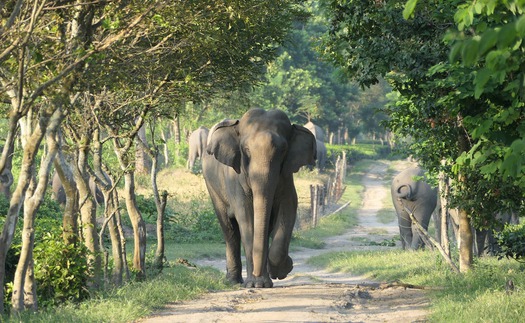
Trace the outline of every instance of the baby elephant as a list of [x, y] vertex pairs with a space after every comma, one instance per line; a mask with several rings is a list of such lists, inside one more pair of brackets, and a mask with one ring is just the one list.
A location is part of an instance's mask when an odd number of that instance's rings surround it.
[[424, 243], [422, 239], [422, 235], [416, 227], [412, 225], [412, 221], [407, 210], [412, 213], [422, 227], [427, 231], [429, 222], [437, 203], [437, 189], [432, 187], [421, 178], [425, 174], [424, 170], [419, 167], [413, 167], [403, 171], [394, 177], [391, 187], [391, 193], [393, 202], [398, 218], [401, 241], [403, 249], [410, 249], [415, 250], [424, 247]]

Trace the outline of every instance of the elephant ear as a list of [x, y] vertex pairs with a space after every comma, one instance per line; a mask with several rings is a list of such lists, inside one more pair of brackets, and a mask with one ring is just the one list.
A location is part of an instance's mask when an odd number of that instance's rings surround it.
[[284, 162], [282, 170], [283, 173], [296, 173], [302, 166], [315, 164], [316, 156], [316, 140], [313, 134], [307, 129], [304, 126], [292, 125], [293, 131], [289, 144], [287, 156]]
[[240, 120], [231, 120], [227, 119], [215, 125], [210, 131], [208, 138], [206, 151], [217, 159], [221, 163], [231, 167], [240, 175], [240, 166], [241, 154], [239, 144], [239, 136], [237, 130], [237, 125]]

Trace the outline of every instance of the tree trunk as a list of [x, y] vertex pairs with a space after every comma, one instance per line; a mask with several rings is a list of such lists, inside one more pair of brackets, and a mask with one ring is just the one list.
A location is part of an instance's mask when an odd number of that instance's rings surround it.
[[[458, 211], [459, 223], [459, 254], [460, 272], [464, 273], [470, 271], [473, 260], [473, 252], [472, 248], [473, 244], [473, 237], [471, 229], [470, 219], [465, 209], [460, 208]], [[458, 123], [458, 135], [459, 153], [466, 152], [469, 150], [470, 146], [469, 139], [467, 136], [466, 131], [463, 127], [462, 122], [462, 115], [457, 115]], [[466, 178], [460, 169], [458, 178], [458, 182], [464, 187], [467, 187], [468, 183]]]
[[140, 129], [137, 134], [137, 140], [141, 140], [143, 144], [137, 144], [135, 151], [135, 173], [144, 175], [149, 173], [151, 168], [151, 161], [148, 155], [145, 150], [147, 149], [148, 145], [146, 134], [145, 123]]
[[473, 252], [472, 248], [473, 242], [473, 238], [470, 220], [465, 210], [459, 210], [458, 214], [459, 216], [459, 238], [460, 236], [459, 245], [459, 258], [460, 272], [464, 273], [470, 271], [471, 269], [473, 258]]
[[79, 211], [78, 204], [78, 191], [76, 185], [70, 166], [66, 162], [64, 155], [59, 148], [57, 156], [54, 162], [55, 171], [56, 171], [62, 183], [66, 197], [66, 201], [63, 214], [63, 238], [66, 244], [75, 244], [78, 240], [78, 215]]
[[80, 142], [85, 143], [78, 147], [77, 163], [77, 167], [73, 167], [73, 173], [77, 186], [79, 198], [79, 204], [81, 219], [81, 224], [82, 240], [83, 242], [90, 252], [89, 258], [94, 270], [94, 276], [92, 281], [93, 287], [97, 288], [99, 285], [99, 278], [101, 271], [101, 262], [99, 246], [97, 242], [96, 203], [89, 187], [89, 178], [87, 172], [87, 165], [89, 146], [91, 139], [88, 135], [83, 135]]
[[145, 279], [146, 272], [145, 271], [146, 238], [146, 232], [145, 223], [139, 210], [136, 204], [134, 173], [128, 172], [124, 174], [125, 186], [123, 192], [129, 217], [133, 227], [134, 235], [133, 267], [137, 274], [137, 279], [141, 280]]
[[[102, 168], [102, 144], [100, 138], [100, 129], [96, 128], [93, 132], [93, 164], [95, 175], [95, 183], [100, 186], [104, 196], [104, 213], [105, 219], [110, 218], [108, 224], [108, 228], [112, 246], [113, 268], [111, 282], [117, 286], [121, 286], [123, 279], [123, 271], [127, 266], [125, 255], [125, 243], [120, 243], [126, 239], [121, 234], [123, 233], [119, 230], [120, 214], [117, 191], [113, 185], [119, 181], [110, 177]], [[104, 250], [102, 244], [99, 250]], [[108, 268], [106, 263], [103, 270]]]
[[439, 195], [441, 208], [440, 211], [441, 217], [440, 226], [441, 230], [440, 235], [440, 243], [442, 247], [446, 254], [450, 257], [450, 247], [448, 231], [449, 226], [448, 223], [448, 210], [449, 186], [448, 179], [444, 173], [445, 172], [441, 172], [439, 176], [439, 191], [441, 194]]
[[153, 161], [152, 166], [151, 173], [152, 191], [155, 201], [157, 212], [157, 246], [155, 256], [155, 267], [161, 270], [163, 268], [164, 252], [165, 247], [164, 244], [164, 216], [167, 200], [168, 195], [167, 191], [163, 191], [162, 195], [159, 195], [157, 184], [157, 179], [158, 151], [153, 152], [152, 161]]
[[[26, 192], [24, 200], [24, 225], [22, 235], [22, 246], [13, 283], [12, 308], [15, 313], [20, 312], [27, 308], [36, 310], [37, 304], [35, 295], [28, 300], [34, 303], [25, 304], [24, 290], [32, 291], [35, 289], [34, 280], [30, 280], [28, 286], [26, 286], [26, 277], [33, 278], [32, 273], [34, 238], [34, 222], [38, 209], [43, 201], [48, 184], [51, 167], [56, 155], [58, 148], [57, 142], [55, 141], [57, 129], [62, 119], [62, 114], [60, 109], [55, 109], [52, 116], [49, 117], [49, 129], [46, 137], [47, 153], [43, 156], [38, 175], [38, 179], [34, 178], [35, 167], [36, 163], [32, 163], [27, 166], [29, 173], [27, 179], [29, 183]], [[30, 140], [25, 140], [26, 146], [40, 145], [40, 142], [36, 143]], [[30, 138], [29, 134], [22, 134], [25, 138]], [[35, 132], [39, 132], [37, 127]]]
[[23, 147], [23, 154], [19, 176], [17, 185], [11, 197], [9, 209], [5, 221], [0, 239], [0, 314], [4, 313], [4, 297], [5, 271], [5, 264], [7, 253], [11, 245], [15, 230], [20, 209], [30, 182], [33, 177], [33, 168], [39, 147], [44, 136], [49, 120], [48, 118], [42, 117], [35, 130], [31, 133], [30, 137], [27, 141], [28, 144]]
[[174, 120], [173, 123], [174, 140], [176, 145], [179, 145], [181, 142], [181, 136], [180, 125], [179, 116], [177, 115]]
[[163, 145], [162, 143], [163, 149], [164, 167], [166, 167], [168, 166], [170, 162], [169, 157], [168, 143], [169, 135], [169, 129], [165, 129], [167, 128], [165, 126], [161, 131], [161, 137], [163, 141]]
[[[120, 238], [121, 261], [122, 261], [126, 281], [130, 281], [130, 274], [128, 265], [127, 261], [126, 244], [126, 240], [121, 220], [120, 208], [117, 208], [116, 223]], [[117, 191], [115, 191], [112, 198], [114, 199], [114, 204], [118, 206], [118, 198]]]

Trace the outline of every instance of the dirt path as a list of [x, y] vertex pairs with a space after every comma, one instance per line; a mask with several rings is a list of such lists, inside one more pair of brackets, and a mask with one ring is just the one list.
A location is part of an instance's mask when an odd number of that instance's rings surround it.
[[[363, 204], [359, 212], [359, 225], [342, 235], [326, 239], [326, 248], [320, 250], [304, 249], [293, 252], [291, 256], [294, 261], [294, 269], [286, 279], [274, 282], [274, 289], [243, 289], [231, 291], [209, 293], [194, 301], [184, 302], [169, 305], [165, 310], [144, 321], [149, 323], [172, 322], [406, 322], [425, 321], [428, 302], [423, 291], [398, 287], [388, 287], [362, 277], [339, 273], [332, 273], [309, 266], [306, 262], [308, 258], [322, 253], [346, 250], [368, 250], [386, 247], [365, 245], [360, 242], [364, 240], [380, 242], [391, 238], [398, 233], [396, 221], [386, 224], [379, 222], [376, 217], [377, 212], [383, 208], [383, 202], [390, 194], [382, 178], [389, 165], [382, 163], [375, 163], [363, 178], [364, 192]], [[225, 260], [218, 261], [204, 261], [197, 264], [215, 266], [221, 270], [225, 269]]]

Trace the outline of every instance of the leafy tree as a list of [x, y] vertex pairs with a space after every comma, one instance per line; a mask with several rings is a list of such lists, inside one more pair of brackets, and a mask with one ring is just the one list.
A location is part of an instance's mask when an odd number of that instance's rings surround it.
[[[488, 227], [494, 218], [494, 212], [519, 207], [522, 194], [512, 179], [518, 177], [520, 167], [509, 166], [517, 156], [511, 157], [513, 151], [520, 152], [520, 134], [521, 105], [515, 82], [499, 82], [504, 74], [511, 80], [520, 79], [516, 66], [508, 68], [498, 51], [503, 45], [516, 49], [517, 58], [520, 51], [517, 38], [505, 44], [507, 37], [495, 38], [493, 33], [482, 42], [478, 41], [480, 31], [504, 28], [499, 26], [502, 22], [516, 19], [511, 17], [513, 4], [509, 4], [506, 10], [498, 11], [491, 7], [494, 3], [462, 5], [458, 2], [436, 1], [420, 3], [414, 8], [417, 1], [393, 1], [369, 3], [357, 1], [325, 1], [331, 16], [331, 28], [325, 39], [324, 54], [344, 69], [347, 74], [364, 86], [375, 84], [382, 76], [389, 81], [395, 91], [391, 96], [392, 102], [386, 110], [390, 118], [387, 124], [398, 135], [412, 140], [408, 142], [408, 148], [426, 168], [435, 173], [443, 171], [456, 180], [453, 190], [455, 205], [460, 208], [460, 224], [461, 238], [460, 267], [463, 272], [469, 270], [472, 262], [470, 220], [478, 227]], [[484, 53], [493, 47], [497, 48], [496, 53], [487, 56], [488, 67], [500, 66], [501, 70], [483, 70], [474, 66], [480, 54], [473, 54], [471, 49]], [[486, 19], [473, 19], [476, 12], [482, 13], [485, 8], [492, 8], [491, 13], [497, 13]], [[457, 22], [460, 33], [446, 33]], [[455, 59], [460, 53], [466, 64], [457, 64]], [[450, 45], [458, 42], [450, 53], [454, 61], [449, 59]], [[441, 160], [446, 160], [445, 167], [441, 166]]]
[[320, 12], [316, 1], [308, 1], [307, 8], [310, 15], [308, 20], [300, 20], [295, 22], [289, 41], [284, 43], [276, 60], [270, 63], [267, 69], [265, 82], [256, 88], [252, 96], [252, 105], [268, 109], [273, 108], [278, 108], [286, 111], [293, 121], [299, 123], [305, 123], [310, 120], [329, 131], [337, 132], [342, 125], [350, 127], [355, 123], [350, 108], [357, 98], [358, 89], [355, 85], [340, 77], [340, 73], [331, 65], [323, 61], [315, 49], [319, 44], [319, 38], [326, 29], [326, 21]]

